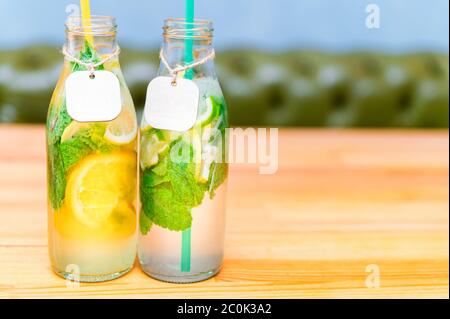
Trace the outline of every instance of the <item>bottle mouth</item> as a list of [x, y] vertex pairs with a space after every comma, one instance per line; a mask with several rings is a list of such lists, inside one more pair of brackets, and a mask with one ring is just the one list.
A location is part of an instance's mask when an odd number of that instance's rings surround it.
[[185, 18], [169, 18], [164, 21], [163, 31], [163, 35], [165, 38], [176, 39], [185, 39], [204, 40], [211, 39], [214, 31], [212, 22], [208, 20], [195, 19], [193, 22], [187, 22]]
[[69, 16], [66, 21], [66, 31], [75, 34], [85, 35], [100, 36], [110, 36], [115, 33], [117, 28], [116, 19], [111, 16], [97, 16], [93, 15], [95, 16], [91, 16], [89, 23], [85, 23], [84, 19], [80, 16]]

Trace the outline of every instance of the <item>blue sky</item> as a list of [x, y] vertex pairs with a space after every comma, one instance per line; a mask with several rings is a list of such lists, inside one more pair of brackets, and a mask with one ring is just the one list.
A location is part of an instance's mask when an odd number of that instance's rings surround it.
[[[294, 48], [316, 48], [337, 51], [345, 51], [355, 49], [375, 49], [393, 52], [400, 52], [412, 50], [436, 50], [448, 53], [449, 21], [449, 0], [374, 0], [370, 1], [358, 0], [196, 0], [196, 17], [214, 20], [216, 32], [215, 37], [216, 46], [220, 48], [241, 47], [255, 47], [270, 50], [280, 50]], [[69, 4], [79, 2], [75, 0], [0, 0], [0, 48], [19, 47], [34, 43], [45, 43], [61, 45], [64, 40], [65, 7]], [[97, 14], [112, 15], [117, 16], [119, 27], [119, 40], [122, 45], [140, 48], [154, 48], [160, 44], [162, 21], [168, 17], [182, 16], [184, 11], [184, 0], [91, 0], [93, 12]], [[367, 29], [365, 25], [366, 14], [365, 9], [369, 3], [376, 3], [381, 9], [381, 29]]]

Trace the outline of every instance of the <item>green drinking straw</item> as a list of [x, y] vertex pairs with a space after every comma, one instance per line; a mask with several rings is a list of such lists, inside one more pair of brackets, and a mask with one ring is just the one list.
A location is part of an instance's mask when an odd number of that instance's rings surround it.
[[[192, 34], [192, 25], [194, 21], [194, 0], [186, 0], [186, 15], [185, 13], [186, 21], [186, 29], [185, 52], [185, 61], [186, 65], [193, 61], [193, 39], [191, 38]], [[191, 266], [191, 228], [190, 228], [182, 232], [181, 270], [183, 272], [190, 272]], [[193, 79], [193, 69], [188, 69], [185, 73], [184, 77], [187, 79]]]
[[[186, 0], [186, 30], [185, 53], [185, 60], [186, 64], [193, 62], [193, 39], [191, 38], [193, 34], [191, 30], [193, 28], [194, 18], [194, 0]], [[188, 69], [185, 74], [185, 78], [190, 79], [194, 78], [193, 77], [193, 71], [192, 69]]]

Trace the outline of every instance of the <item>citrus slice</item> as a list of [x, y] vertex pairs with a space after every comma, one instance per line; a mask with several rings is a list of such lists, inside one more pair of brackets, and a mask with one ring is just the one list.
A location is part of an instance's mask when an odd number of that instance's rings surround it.
[[197, 119], [197, 123], [198, 123], [202, 126], [204, 126], [210, 124], [219, 114], [220, 104], [215, 101], [214, 97], [211, 96], [206, 99], [206, 105], [205, 109], [201, 112]]
[[62, 143], [65, 142], [73, 137], [81, 130], [89, 127], [90, 123], [83, 123], [75, 121], [72, 121], [65, 129], [61, 137], [61, 141]]
[[111, 216], [112, 224], [111, 222], [112, 227], [111, 231], [116, 237], [127, 236], [133, 234], [135, 230], [137, 225], [137, 221], [136, 217], [135, 208], [128, 200], [121, 200], [117, 206], [114, 210]]
[[151, 125], [147, 124], [147, 123], [144, 119], [141, 123], [141, 126], [140, 131], [142, 135], [150, 132], [153, 128]]
[[195, 164], [195, 176], [198, 177], [200, 173], [202, 160], [202, 127], [198, 124], [196, 124], [193, 128], [190, 135], [193, 151], [193, 161]]
[[137, 125], [135, 113], [128, 110], [123, 110], [121, 114], [114, 120], [109, 123], [106, 129], [105, 134], [105, 138], [112, 143], [119, 145], [129, 144], [136, 138], [137, 134]]
[[212, 162], [203, 162], [201, 168], [200, 172], [197, 178], [197, 181], [202, 184], [204, 184], [208, 182], [210, 173], [210, 168], [212, 164]]
[[89, 227], [94, 228], [102, 227], [109, 221], [112, 214], [123, 201], [130, 202], [134, 201], [136, 186], [136, 158], [135, 153], [129, 152], [116, 152], [108, 154], [99, 154], [89, 155], [78, 164], [70, 174], [67, 182], [66, 195], [68, 205], [72, 211], [73, 215], [83, 224]]
[[203, 183], [207, 183], [209, 179], [211, 165], [218, 159], [218, 155], [219, 149], [215, 146], [208, 144], [204, 146], [202, 156], [202, 161], [200, 166], [200, 170], [198, 175], [196, 175], [197, 179], [198, 182]]
[[169, 148], [169, 144], [164, 140], [164, 134], [159, 130], [153, 130], [148, 132], [141, 137], [141, 144], [140, 142], [141, 147], [140, 160], [141, 169], [144, 170], [151, 167], [155, 165], [159, 162], [159, 154], [163, 152]]
[[63, 205], [58, 213], [54, 214], [55, 226], [59, 233], [67, 239], [81, 240], [85, 241], [100, 240], [113, 240], [127, 237], [133, 234], [136, 229], [137, 223], [135, 209], [132, 204], [122, 199], [119, 203], [105, 223], [100, 227], [93, 228], [83, 223], [73, 214], [71, 209]]
[[145, 124], [145, 126], [140, 128], [141, 136], [148, 134], [157, 134], [160, 140], [165, 140], [168, 142], [175, 140], [181, 136], [184, 135], [182, 134], [184, 133], [175, 131], [158, 129], [154, 128], [151, 126], [147, 124]]

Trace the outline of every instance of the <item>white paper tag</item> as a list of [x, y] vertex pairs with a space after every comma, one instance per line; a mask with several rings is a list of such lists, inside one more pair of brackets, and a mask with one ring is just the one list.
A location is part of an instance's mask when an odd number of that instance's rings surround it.
[[66, 100], [66, 105], [68, 113], [74, 120], [81, 122], [97, 122], [114, 120], [120, 113], [122, 103], [121, 98], [120, 83], [116, 75], [108, 71], [94, 71], [95, 78], [90, 78], [91, 71], [79, 71], [71, 74], [66, 80], [65, 86]]
[[188, 130], [194, 126], [197, 117], [199, 98], [199, 87], [191, 80], [177, 78], [176, 85], [172, 85], [172, 78], [160, 76], [152, 80], [149, 85], [147, 91], [146, 103], [144, 111], [145, 120], [151, 126], [155, 128], [183, 132]]

